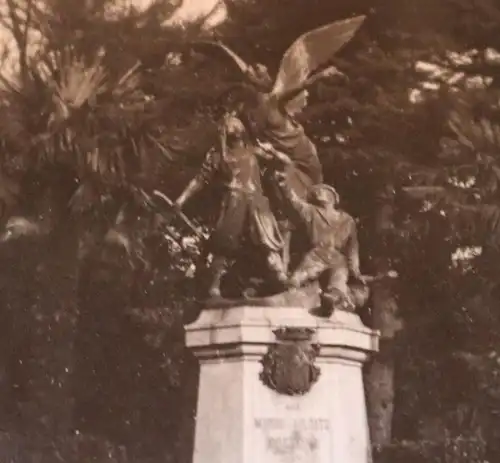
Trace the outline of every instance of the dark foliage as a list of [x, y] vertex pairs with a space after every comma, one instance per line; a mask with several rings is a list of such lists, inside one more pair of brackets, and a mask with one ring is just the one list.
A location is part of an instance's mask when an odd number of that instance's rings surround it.
[[[72, 463], [78, 454], [100, 461], [188, 461], [191, 453], [197, 378], [196, 362], [184, 348], [182, 324], [189, 309], [196, 310], [196, 284], [190, 276], [200, 251], [197, 241], [185, 251], [175, 243], [186, 230], [163, 229], [135, 195], [135, 187], [158, 188], [174, 196], [196, 171], [203, 155], [215, 140], [215, 122], [221, 110], [221, 96], [239, 78], [224, 61], [196, 53], [187, 45], [199, 31], [166, 31], [156, 10], [114, 21], [105, 20], [97, 6], [92, 14], [67, 0], [55, 1], [33, 24], [49, 38], [46, 52], [22, 66], [18, 91], [9, 87], [2, 100], [3, 119], [0, 192], [3, 223], [13, 214], [27, 216], [39, 225], [42, 234], [3, 245], [0, 251], [4, 264], [0, 281], [2, 426], [14, 461], [43, 454], [49, 462], [57, 452]], [[500, 406], [498, 385], [498, 236], [498, 172], [495, 106], [483, 104], [494, 100], [495, 88], [473, 91], [461, 84], [451, 98], [446, 85], [416, 105], [407, 97], [425, 78], [414, 69], [418, 59], [462, 69], [468, 75], [491, 76], [496, 87], [498, 67], [486, 58], [486, 49], [500, 45], [492, 30], [497, 27], [500, 6], [491, 0], [394, 1], [379, 3], [368, 1], [347, 2], [270, 0], [263, 2], [229, 2], [230, 21], [215, 33], [249, 61], [265, 62], [274, 71], [284, 50], [301, 32], [334, 19], [368, 12], [366, 27], [335, 61], [351, 80], [345, 85], [324, 83], [313, 90], [312, 105], [301, 117], [318, 145], [328, 182], [336, 184], [346, 209], [359, 218], [364, 269], [371, 271], [382, 256], [403, 276], [394, 286], [405, 327], [388, 351], [396, 360], [395, 438], [412, 440], [381, 451], [380, 462], [482, 461], [485, 443], [494, 456]], [[395, 221], [382, 238], [376, 231], [374, 212], [389, 191], [395, 198]], [[208, 193], [191, 204], [186, 212], [210, 228], [217, 200]], [[91, 246], [112, 227], [135, 244], [133, 257], [118, 246]], [[450, 258], [458, 246], [484, 246], [481, 257], [457, 263]], [[479, 52], [468, 66], [451, 63], [446, 51], [465, 51], [474, 46]], [[62, 75], [84, 82], [87, 96], [78, 106]], [[96, 82], [84, 80], [82, 68], [104, 78], [108, 87], [100, 94]], [[58, 73], [42, 74], [40, 64], [56, 58]], [[473, 187], [458, 187], [449, 181], [472, 176], [477, 180]], [[440, 441], [418, 440], [437, 429], [449, 434]], [[117, 224], [117, 217], [125, 206], [127, 221]], [[99, 59], [96, 44], [108, 51]], [[457, 438], [467, 430], [476, 437]], [[127, 446], [128, 460], [117, 446]], [[114, 442], [109, 459], [107, 440]]]

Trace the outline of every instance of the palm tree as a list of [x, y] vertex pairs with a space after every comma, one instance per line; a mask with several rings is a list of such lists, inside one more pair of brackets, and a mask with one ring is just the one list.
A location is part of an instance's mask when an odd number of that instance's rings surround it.
[[[18, 407], [11, 416], [21, 415], [20, 430], [31, 429], [42, 434], [68, 431], [72, 427], [73, 399], [72, 391], [73, 347], [78, 318], [77, 292], [81, 268], [81, 258], [89, 254], [98, 242], [117, 244], [127, 252], [125, 262], [141, 267], [148, 264], [143, 240], [157, 229], [163, 237], [165, 230], [158, 215], [150, 210], [142, 193], [164, 184], [175, 176], [165, 168], [174, 159], [165, 142], [171, 131], [171, 118], [165, 116], [165, 103], [144, 90], [144, 67], [136, 58], [143, 50], [127, 49], [126, 37], [130, 46], [159, 22], [154, 5], [142, 15], [133, 14], [112, 22], [104, 20], [97, 10], [83, 19], [82, 11], [66, 7], [69, 2], [52, 1], [44, 4], [43, 10], [33, 2], [27, 4], [29, 15], [12, 17], [18, 19], [26, 32], [30, 28], [41, 32], [42, 44], [34, 54], [22, 53], [18, 76], [1, 76], [0, 103], [2, 122], [0, 129], [0, 195], [2, 232], [0, 252], [9, 264], [10, 288], [5, 284], [2, 292], [11, 321], [12, 350], [22, 350], [29, 380], [23, 393], [13, 391]], [[18, 323], [31, 328], [25, 338], [12, 337]], [[26, 307], [16, 313], [12, 312], [20, 302]], [[173, 35], [164, 34], [163, 47]], [[169, 71], [160, 68], [158, 80]], [[82, 33], [73, 33], [77, 23]]]

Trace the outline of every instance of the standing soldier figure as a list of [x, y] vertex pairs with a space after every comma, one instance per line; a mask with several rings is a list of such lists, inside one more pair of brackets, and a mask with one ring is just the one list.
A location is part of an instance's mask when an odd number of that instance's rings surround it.
[[287, 277], [282, 265], [281, 254], [283, 243], [277, 224], [261, 185], [261, 173], [254, 147], [250, 145], [244, 125], [236, 116], [227, 114], [222, 122], [221, 149], [217, 151], [213, 150], [209, 152], [200, 172], [189, 184], [176, 201], [176, 205], [181, 209], [189, 198], [199, 191], [218, 174], [223, 182], [225, 193], [219, 218], [209, 242], [209, 250], [214, 256], [211, 268], [212, 278], [209, 293], [210, 297], [221, 297], [220, 284], [229, 260], [234, 258], [244, 238], [248, 237], [253, 245], [263, 252], [268, 267], [276, 280], [282, 284], [286, 281]]

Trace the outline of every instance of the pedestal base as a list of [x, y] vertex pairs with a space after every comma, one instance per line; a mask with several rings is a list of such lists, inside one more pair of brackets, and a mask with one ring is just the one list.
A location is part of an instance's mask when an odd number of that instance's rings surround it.
[[[339, 312], [330, 320], [316, 318], [299, 308], [240, 307], [221, 310], [204, 310], [197, 321], [186, 328], [186, 342], [200, 361], [200, 378], [194, 456], [193, 463], [368, 463], [370, 459], [370, 446], [361, 366], [369, 354], [377, 349], [377, 334], [364, 326], [355, 314]], [[277, 341], [274, 331], [284, 327], [309, 328], [314, 331], [313, 342], [318, 343], [319, 349], [315, 364], [319, 369], [319, 378], [304, 395], [292, 396], [279, 393], [264, 384], [260, 376], [263, 370], [262, 358]]]

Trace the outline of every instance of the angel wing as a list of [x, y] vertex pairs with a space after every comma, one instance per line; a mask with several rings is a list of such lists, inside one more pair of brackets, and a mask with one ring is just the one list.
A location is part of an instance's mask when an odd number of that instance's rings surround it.
[[205, 46], [211, 48], [215, 50], [220, 50], [226, 54], [236, 65], [240, 69], [243, 74], [247, 74], [251, 67], [246, 62], [227, 46], [217, 41], [198, 41], [193, 45], [201, 46]]
[[353, 18], [334, 22], [308, 32], [299, 37], [288, 49], [283, 56], [273, 89], [271, 93], [274, 95], [279, 95], [300, 86], [312, 72], [325, 63], [339, 50], [350, 41], [365, 20], [366, 16], [358, 16]]

